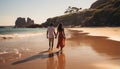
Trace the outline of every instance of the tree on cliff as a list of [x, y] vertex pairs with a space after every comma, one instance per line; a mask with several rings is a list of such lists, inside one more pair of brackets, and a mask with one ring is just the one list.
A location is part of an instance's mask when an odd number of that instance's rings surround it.
[[75, 13], [79, 12], [82, 8], [73, 7], [69, 6], [65, 11], [64, 13], [67, 14]]

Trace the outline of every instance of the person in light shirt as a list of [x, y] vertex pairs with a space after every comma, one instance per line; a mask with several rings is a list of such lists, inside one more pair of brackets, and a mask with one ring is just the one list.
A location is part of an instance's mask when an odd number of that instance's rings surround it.
[[56, 35], [55, 30], [53, 26], [53, 23], [51, 23], [49, 27], [47, 29], [47, 35], [46, 33], [48, 40], [49, 38], [49, 50], [53, 50], [54, 40], [55, 37], [56, 39]]

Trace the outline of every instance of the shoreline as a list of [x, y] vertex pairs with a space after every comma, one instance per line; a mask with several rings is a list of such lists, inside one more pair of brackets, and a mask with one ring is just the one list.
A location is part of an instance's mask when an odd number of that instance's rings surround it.
[[[52, 51], [47, 51], [48, 49], [48, 39], [46, 39], [45, 35], [41, 36], [31, 37], [33, 38], [27, 38], [23, 40], [9, 40], [2, 43], [0, 43], [1, 49], [3, 45], [5, 48], [6, 46], [5, 50], [7, 47], [9, 51], [10, 47], [12, 52], [12, 49], [15, 49], [15, 52], [6, 54], [0, 56], [0, 61], [2, 62], [2, 60], [6, 62], [5, 63], [0, 63], [0, 68], [3, 69], [24, 69], [81, 69], [119, 69], [120, 67], [120, 46], [120, 41], [117, 41], [109, 39], [105, 36], [91, 36], [86, 30], [90, 31], [91, 34], [94, 31], [95, 32], [99, 32], [101, 30], [96, 29], [94, 30], [93, 28], [91, 30], [90, 28], [86, 29], [84, 27], [83, 31], [80, 27], [79, 29], [73, 28], [67, 28], [65, 30], [67, 38], [66, 41], [66, 45], [63, 51], [63, 53], [58, 53], [58, 51], [56, 48], [57, 39], [55, 39], [54, 48], [54, 50]], [[104, 32], [107, 31], [102, 29], [103, 33]], [[95, 30], [99, 30], [97, 31], [95, 31]]]
[[94, 36], [104, 36], [109, 38], [107, 39], [115, 40], [116, 41], [120, 41], [120, 27], [98, 27], [94, 28], [86, 27], [84, 28], [69, 28], [67, 29], [76, 30], [82, 30], [84, 34], [85, 33], [90, 33], [87, 35]]

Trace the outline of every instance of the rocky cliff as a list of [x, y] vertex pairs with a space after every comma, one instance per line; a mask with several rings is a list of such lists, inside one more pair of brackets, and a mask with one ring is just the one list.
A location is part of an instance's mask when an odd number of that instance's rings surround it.
[[[86, 26], [120, 26], [120, 0], [107, 0], [109, 1], [106, 0], [106, 2], [99, 4], [101, 5], [95, 5], [97, 6], [93, 9], [95, 9], [94, 13], [86, 22]], [[92, 4], [93, 5], [96, 3]]]
[[56, 27], [58, 23], [63, 23], [64, 26], [86, 26], [84, 27], [89, 26], [120, 26], [120, 0], [97, 0], [97, 1], [93, 3], [89, 9], [86, 9], [82, 11], [76, 13], [66, 14], [68, 15], [57, 16], [59, 17], [48, 18], [46, 22], [41, 25], [45, 27], [46, 27], [50, 24], [48, 23], [54, 23], [54, 24]]
[[98, 0], [92, 4], [90, 8], [93, 9], [95, 9], [101, 5], [111, 0]]
[[25, 27], [26, 26], [26, 22], [25, 18], [20, 17], [19, 16], [15, 22], [15, 27]]
[[28, 17], [26, 22], [25, 18], [20, 17], [19, 16], [15, 22], [15, 27], [18, 28], [22, 28], [27, 27], [33, 25], [34, 25], [34, 20], [32, 20], [32, 19]]

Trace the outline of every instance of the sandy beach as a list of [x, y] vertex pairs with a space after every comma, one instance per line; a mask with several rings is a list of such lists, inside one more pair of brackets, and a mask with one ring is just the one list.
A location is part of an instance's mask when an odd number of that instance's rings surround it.
[[5, 50], [3, 49], [7, 48], [11, 50], [12, 48], [12, 51], [8, 53], [6, 52], [0, 53], [0, 69], [120, 69], [120, 27], [102, 27], [100, 28], [67, 28], [65, 29], [66, 37], [66, 44], [64, 49], [63, 52], [61, 52], [57, 49], [56, 48], [57, 39], [55, 39], [54, 48], [54, 50], [52, 51], [48, 51], [48, 39], [46, 38], [45, 31], [42, 35], [38, 35], [33, 37], [26, 38], [8, 39], [1, 39], [0, 42], [0, 50]]

